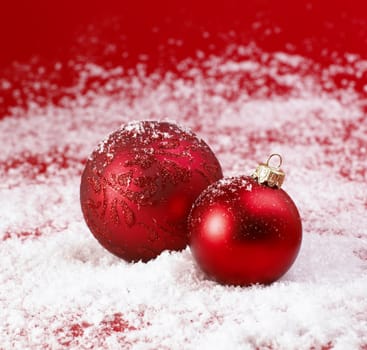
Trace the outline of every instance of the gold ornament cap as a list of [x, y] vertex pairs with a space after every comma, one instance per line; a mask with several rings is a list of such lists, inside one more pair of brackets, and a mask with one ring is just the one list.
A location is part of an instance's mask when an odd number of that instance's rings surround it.
[[[284, 181], [285, 177], [285, 173], [280, 169], [282, 162], [282, 158], [280, 154], [274, 153], [269, 156], [266, 163], [260, 163], [257, 167], [255, 171], [252, 176], [255, 179], [261, 184], [265, 184], [270, 187], [274, 187], [279, 188], [281, 187]], [[279, 162], [277, 166], [271, 166], [270, 163], [271, 159], [275, 157], [279, 157]]]

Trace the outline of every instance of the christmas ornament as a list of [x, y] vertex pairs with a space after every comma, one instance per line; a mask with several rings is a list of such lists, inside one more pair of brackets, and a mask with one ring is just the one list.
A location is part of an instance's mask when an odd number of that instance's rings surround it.
[[188, 244], [187, 218], [193, 202], [206, 187], [222, 177], [222, 171], [218, 161], [206, 143], [198, 138], [190, 131], [184, 130], [173, 123], [153, 121], [143, 121], [128, 124], [110, 135], [92, 154], [88, 160], [81, 179], [80, 194], [81, 205], [85, 220], [92, 233], [104, 247], [114, 254], [128, 261], [147, 261], [155, 257], [165, 249], [180, 250]]
[[[299, 213], [294, 203], [287, 193], [280, 188], [283, 182], [285, 175], [281, 168], [281, 156], [273, 154], [269, 158], [266, 164], [260, 164], [252, 177], [244, 176], [222, 179], [208, 187], [195, 202], [189, 217], [190, 246], [193, 255], [201, 269], [220, 283], [234, 285], [248, 285], [256, 283], [267, 284], [279, 279], [290, 267], [295, 260], [301, 245], [302, 235], [302, 227]], [[280, 162], [276, 167], [269, 165], [270, 159], [275, 156], [279, 156]]]

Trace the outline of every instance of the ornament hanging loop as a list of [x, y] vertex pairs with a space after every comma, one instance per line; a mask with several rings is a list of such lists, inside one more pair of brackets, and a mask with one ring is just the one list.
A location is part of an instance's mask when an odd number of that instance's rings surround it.
[[270, 155], [267, 160], [266, 165], [270, 167], [270, 162], [272, 158], [277, 157], [279, 159], [279, 163], [278, 164], [275, 168], [280, 169], [283, 160], [281, 155], [277, 153], [274, 153]]
[[[263, 184], [271, 187], [280, 188], [284, 182], [285, 174], [280, 168], [282, 164], [282, 158], [280, 154], [272, 153], [268, 158], [266, 163], [260, 163], [253, 174], [252, 177], [257, 180], [259, 184]], [[270, 160], [276, 156], [279, 160], [279, 164], [275, 167], [270, 165]]]

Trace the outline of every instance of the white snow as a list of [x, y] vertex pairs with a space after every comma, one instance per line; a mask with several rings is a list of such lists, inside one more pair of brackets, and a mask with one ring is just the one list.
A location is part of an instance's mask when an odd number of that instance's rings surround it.
[[[63, 106], [40, 107], [30, 101], [28, 110], [15, 110], [17, 116], [10, 116], [0, 121], [1, 146], [0, 165], [0, 349], [86, 349], [90, 348], [179, 349], [359, 349], [367, 347], [367, 266], [366, 163], [367, 131], [361, 96], [348, 86], [328, 92], [328, 87], [334, 86], [333, 73], [347, 70], [356, 75], [366, 74], [367, 66], [357, 55], [344, 66], [320, 68], [308, 59], [283, 53], [265, 53], [253, 46], [239, 48], [240, 58], [237, 63], [228, 55], [183, 62], [181, 75], [148, 76], [141, 70], [133, 76], [124, 76], [122, 68], [110, 70], [91, 64], [80, 68], [80, 83], [72, 89], [77, 99], [65, 99]], [[291, 270], [279, 281], [270, 286], [254, 286], [245, 288], [222, 286], [207, 279], [194, 263], [189, 249], [179, 252], [165, 252], [149, 263], [128, 264], [105, 251], [92, 236], [83, 220], [79, 204], [79, 184], [84, 162], [101, 139], [127, 122], [146, 119], [173, 119], [199, 133], [217, 154], [226, 175], [251, 175], [258, 162], [264, 162], [272, 152], [283, 156], [282, 168], [287, 174], [283, 187], [295, 201], [303, 218], [304, 238], [300, 254]], [[81, 94], [89, 76], [102, 77], [106, 84]], [[272, 87], [263, 83], [270, 77], [275, 80]], [[249, 74], [245, 83], [240, 81], [243, 74]], [[126, 91], [135, 92], [133, 98], [127, 96]], [[277, 89], [286, 86], [287, 91]]]

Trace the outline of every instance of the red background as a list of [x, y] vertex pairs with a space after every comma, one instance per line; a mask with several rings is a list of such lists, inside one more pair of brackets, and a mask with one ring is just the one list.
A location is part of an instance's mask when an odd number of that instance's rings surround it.
[[[149, 1], [145, 0], [129, 1], [108, 0], [104, 1], [68, 0], [55, 2], [46, 0], [1, 1], [0, 14], [1, 68], [9, 68], [13, 61], [26, 61], [36, 54], [46, 61], [64, 60], [77, 55], [83, 55], [93, 62], [105, 62], [110, 61], [115, 64], [135, 64], [138, 54], [145, 53], [150, 55], [149, 62], [152, 66], [167, 65], [173, 57], [180, 58], [192, 55], [198, 49], [205, 51], [219, 51], [231, 41], [246, 43], [253, 41], [266, 50], [294, 51], [320, 59], [323, 51], [356, 52], [365, 55], [367, 51], [366, 6], [364, 0], [342, 1], [298, 1], [284, 0], [280, 1], [260, 0], [237, 1], [233, 0], [221, 1], [172, 1], [165, 0]], [[91, 42], [81, 45], [76, 45], [76, 39], [79, 35], [88, 33], [88, 28], [91, 24], [98, 29], [98, 35], [102, 41], [114, 42], [119, 45], [120, 50], [113, 54], [104, 54], [101, 49], [103, 45]], [[168, 38], [180, 38], [183, 42], [182, 48], [162, 54], [159, 45], [166, 45]], [[270, 34], [265, 33], [266, 28], [279, 28], [281, 32]], [[130, 53], [127, 59], [121, 57], [121, 50], [126, 50]], [[202, 38], [203, 30], [213, 34], [208, 38]], [[231, 31], [235, 31], [233, 36], [219, 35]], [[260, 27], [253, 26], [255, 22], [260, 22]]]
[[[260, 0], [236, 1], [232, 0], [222, 1], [165, 1], [161, 0], [153, 1], [142, 0], [132, 1], [111, 0], [105, 1], [68, 0], [56, 2], [44, 0], [22, 1], [2, 1], [0, 17], [0, 29], [2, 45], [1, 60], [3, 64], [18, 59], [26, 59], [35, 53], [51, 59], [56, 59], [67, 54], [75, 39], [75, 35], [90, 24], [101, 25], [113, 17], [117, 19], [120, 30], [112, 29], [115, 33], [104, 32], [104, 38], [110, 39], [114, 34], [117, 38], [121, 32], [126, 35], [126, 46], [130, 52], [146, 52], [156, 55], [157, 44], [164, 42], [169, 37], [180, 37], [185, 41], [181, 55], [189, 54], [196, 48], [206, 48], [199, 35], [203, 29], [215, 33], [235, 30], [243, 41], [254, 39], [258, 41], [267, 49], [285, 49], [285, 43], [293, 43], [297, 50], [317, 55], [325, 46], [330, 49], [366, 53], [366, 6], [364, 0], [342, 1], [296, 1], [284, 0], [280, 1]], [[282, 35], [264, 38], [260, 32], [258, 36], [250, 29], [253, 22], [259, 20], [266, 21], [271, 26], [279, 26], [282, 30]], [[161, 29], [158, 37], [151, 30], [155, 25]], [[217, 38], [214, 43], [220, 47], [221, 43]], [[95, 55], [92, 59], [98, 59]]]
[[[0, 7], [0, 76], [11, 82], [13, 87], [25, 93], [14, 99], [11, 89], [0, 91], [0, 117], [10, 114], [12, 106], [26, 107], [28, 99], [24, 90], [24, 81], [36, 81], [41, 78], [36, 74], [39, 66], [46, 68], [44, 76], [61, 87], [73, 85], [77, 78], [74, 66], [70, 59], [81, 60], [108, 66], [134, 67], [142, 54], [149, 56], [144, 62], [149, 69], [174, 70], [176, 62], [194, 55], [198, 51], [219, 54], [231, 43], [246, 44], [253, 42], [266, 51], [285, 51], [311, 57], [319, 62], [329, 64], [341, 53], [352, 52], [367, 56], [367, 12], [364, 0], [342, 1], [293, 1], [289, 0], [273, 1], [268, 0], [186, 1], [165, 0], [149, 1], [145, 0], [125, 1], [66, 0], [57, 2], [44, 0], [3, 1]], [[44, 100], [56, 104], [63, 94], [40, 90], [32, 93], [39, 104]], [[33, 64], [30, 70], [20, 68], [18, 63], [29, 63]], [[53, 69], [56, 62], [67, 63], [57, 72]], [[169, 45], [169, 39], [180, 39], [180, 45]], [[109, 47], [110, 43], [115, 45], [114, 50]]]

